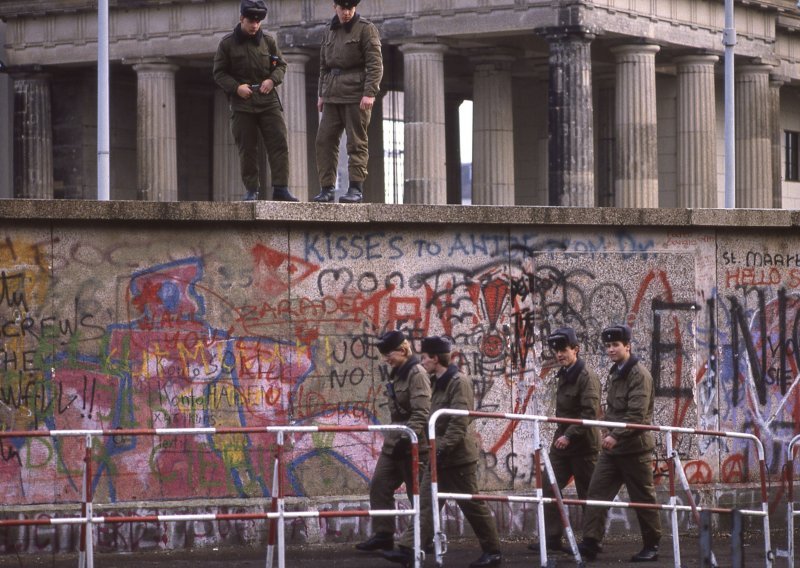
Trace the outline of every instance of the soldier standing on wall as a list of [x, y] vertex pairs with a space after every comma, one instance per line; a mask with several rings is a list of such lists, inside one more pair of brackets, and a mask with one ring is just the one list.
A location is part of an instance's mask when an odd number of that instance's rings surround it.
[[261, 23], [267, 16], [267, 7], [263, 0], [241, 0], [240, 11], [240, 22], [233, 31], [220, 41], [214, 60], [213, 74], [215, 82], [229, 97], [232, 131], [239, 151], [241, 175], [246, 191], [245, 201], [257, 200], [259, 191], [258, 136], [260, 132], [267, 151], [272, 180], [274, 201], [298, 202], [297, 198], [291, 194], [288, 187], [289, 169], [289, 158], [286, 122], [276, 88], [283, 80], [287, 66], [274, 38], [261, 31]]
[[[612, 501], [623, 484], [626, 486], [631, 502], [657, 503], [653, 479], [652, 454], [655, 446], [653, 432], [619, 428], [614, 428], [607, 432], [601, 443], [603, 449], [591, 479], [588, 491], [588, 500]], [[603, 330], [601, 335], [609, 358], [615, 363], [610, 370], [608, 379], [605, 417], [606, 421], [652, 425], [654, 406], [654, 383], [651, 375], [631, 352], [631, 329], [626, 325], [614, 325]], [[637, 508], [636, 512], [643, 541], [643, 549], [631, 558], [632, 562], [656, 561], [662, 532], [658, 510]], [[593, 560], [600, 549], [599, 545], [604, 535], [608, 508], [586, 507], [583, 523], [583, 539], [579, 546], [580, 553], [588, 560]]]
[[[461, 493], [474, 495], [478, 493], [477, 470], [479, 451], [469, 416], [444, 416], [436, 421], [436, 453], [438, 485], [441, 491]], [[434, 384], [431, 400], [431, 414], [445, 408], [474, 411], [474, 396], [472, 380], [460, 373], [457, 365], [451, 364], [451, 344], [445, 337], [434, 337], [423, 338], [421, 345], [421, 362]], [[470, 564], [470, 568], [480, 568], [500, 565], [502, 561], [498, 531], [490, 510], [485, 501], [457, 500], [458, 504], [479, 540], [483, 553], [477, 560]], [[422, 546], [428, 548], [433, 538], [433, 526], [431, 496], [431, 469], [426, 468], [420, 487], [421, 531]], [[413, 525], [409, 524], [396, 549], [382, 553], [385, 559], [408, 566], [413, 565]]]
[[[549, 336], [547, 341], [561, 367], [557, 374], [556, 416], [562, 418], [597, 420], [599, 415], [600, 395], [600, 382], [596, 373], [587, 367], [579, 355], [580, 349], [574, 329], [569, 326], [557, 329]], [[563, 489], [573, 476], [579, 500], [585, 499], [600, 448], [599, 429], [572, 424], [558, 424], [549, 453], [559, 492]], [[563, 527], [556, 504], [546, 504], [545, 510], [546, 549], [555, 552], [562, 551], [572, 553], [562, 545]], [[543, 488], [544, 497], [553, 497], [552, 485], [546, 482]], [[540, 547], [536, 543], [528, 548], [538, 551]]]
[[316, 153], [318, 174], [321, 191], [313, 200], [317, 202], [333, 202], [335, 197], [335, 187], [341, 135], [346, 130], [348, 160], [349, 188], [346, 194], [340, 198], [340, 203], [360, 203], [363, 198], [363, 183], [367, 175], [368, 151], [368, 140], [367, 131], [375, 99], [378, 94], [383, 71], [380, 35], [375, 25], [361, 17], [355, 10], [361, 0], [334, 0], [335, 15], [321, 43], [318, 109], [322, 114], [316, 140]]
[[[410, 343], [401, 331], [390, 331], [381, 336], [377, 348], [391, 369], [390, 380], [386, 385], [388, 404], [392, 424], [404, 424], [411, 428], [418, 437], [419, 461], [418, 471], [412, 471], [411, 448], [410, 438], [399, 432], [387, 432], [370, 484], [370, 508], [377, 510], [395, 509], [394, 492], [405, 482], [408, 498], [412, 500], [413, 475], [418, 475], [426, 469], [428, 457], [427, 426], [431, 401], [431, 389], [430, 378], [417, 357], [413, 355]], [[373, 535], [367, 540], [356, 545], [357, 549], [363, 551], [391, 550], [394, 544], [395, 518], [381, 516], [372, 518]]]

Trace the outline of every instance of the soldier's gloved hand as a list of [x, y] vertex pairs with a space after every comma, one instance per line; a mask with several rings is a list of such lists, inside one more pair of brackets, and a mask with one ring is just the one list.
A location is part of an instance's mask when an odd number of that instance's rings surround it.
[[392, 457], [396, 459], [401, 459], [405, 457], [409, 453], [411, 445], [410, 439], [407, 437], [401, 437], [397, 439], [392, 452]]

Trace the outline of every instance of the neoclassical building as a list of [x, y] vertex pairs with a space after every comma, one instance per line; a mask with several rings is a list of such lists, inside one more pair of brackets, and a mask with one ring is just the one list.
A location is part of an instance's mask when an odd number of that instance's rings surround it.
[[[712, 0], [362, 0], [358, 11], [377, 24], [383, 36], [385, 69], [381, 102], [373, 113], [368, 201], [384, 201], [386, 168], [399, 164], [384, 157], [398, 153], [388, 143], [401, 137], [404, 203], [461, 203], [459, 104], [473, 100], [472, 153], [472, 202], [476, 204], [718, 208], [724, 204], [723, 1]], [[111, 93], [111, 198], [117, 200], [233, 200], [241, 195], [237, 158], [229, 126], [226, 100], [211, 79], [212, 58], [219, 41], [238, 22], [238, 0], [110, 0]], [[9, 69], [0, 79], [0, 193], [1, 197], [94, 199], [97, 195], [96, 168], [97, 11], [95, 0], [4, 0], [0, 5], [0, 57]], [[793, 0], [736, 1], [736, 206], [793, 208], [800, 203], [800, 11]], [[318, 119], [315, 107], [319, 40], [333, 13], [331, 0], [270, 0], [266, 29], [275, 34], [289, 63], [289, 74], [280, 89], [290, 133], [292, 192], [306, 199], [317, 191], [313, 144]], [[383, 129], [399, 120], [403, 126], [385, 137]]]

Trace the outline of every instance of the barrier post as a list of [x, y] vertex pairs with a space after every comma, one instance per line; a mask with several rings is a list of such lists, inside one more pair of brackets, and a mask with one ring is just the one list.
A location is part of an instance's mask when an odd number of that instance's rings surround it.
[[800, 435], [796, 435], [789, 443], [787, 454], [787, 461], [785, 466], [787, 486], [787, 499], [788, 503], [787, 512], [787, 538], [789, 565], [793, 567], [795, 558], [794, 517], [795, 517], [794, 494], [794, 469], [793, 464], [795, 456], [794, 447], [800, 440]]
[[[276, 452], [274, 459], [274, 466], [271, 503], [270, 512], [277, 512], [278, 497], [281, 493], [280, 478], [279, 467], [280, 469], [284, 440], [284, 434], [282, 431], [277, 433]], [[275, 544], [277, 523], [276, 519], [269, 519], [268, 544], [267, 549], [266, 568], [272, 568]]]
[[[574, 559], [579, 566], [584, 566], [569, 519], [569, 514], [564, 503], [549, 456], [548, 452], [542, 452], [545, 466], [551, 485], [551, 489], [558, 507], [564, 531], [566, 534]], [[548, 567], [550, 564], [546, 562], [546, 558], [542, 555], [542, 559]], [[538, 420], [535, 424], [538, 430], [539, 425]]]
[[540, 434], [539, 423], [535, 421], [533, 438], [534, 450], [534, 465], [536, 485], [535, 490], [535, 494], [537, 498], [537, 532], [539, 536], [540, 565], [544, 568], [547, 566], [547, 557], [544, 516], [544, 505], [542, 501], [543, 495], [543, 481], [541, 475], [541, 459], [542, 453]]
[[434, 562], [437, 567], [441, 567], [443, 564], [442, 556], [446, 551], [446, 538], [442, 530], [441, 525], [439, 512], [438, 489], [438, 468], [436, 456], [436, 438], [435, 434], [431, 437], [429, 432], [429, 454], [431, 485], [431, 507], [433, 512], [434, 554]]
[[84, 479], [85, 487], [84, 516], [86, 520], [84, 525], [85, 537], [86, 567], [89, 568], [94, 568], [93, 557], [93, 527], [92, 523], [93, 511], [92, 464], [92, 434], [87, 434], [85, 438], [86, 443], [85, 458], [85, 472]]
[[711, 568], [717, 566], [712, 561], [712, 546], [711, 513], [708, 511], [703, 511], [700, 515], [700, 523], [699, 528], [700, 536], [699, 540], [700, 568]]
[[673, 434], [670, 434], [665, 437], [668, 460], [668, 466], [669, 488], [670, 498], [669, 503], [671, 507], [670, 515], [670, 519], [672, 530], [672, 541], [674, 562], [675, 568], [680, 568], [680, 546], [678, 530], [678, 523], [677, 500], [675, 488], [675, 465], [677, 457], [677, 453], [674, 449], [673, 442]]

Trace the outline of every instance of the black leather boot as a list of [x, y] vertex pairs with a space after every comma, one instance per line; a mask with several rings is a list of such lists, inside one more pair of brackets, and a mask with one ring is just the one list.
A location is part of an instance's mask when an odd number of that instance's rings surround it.
[[372, 551], [381, 550], [390, 551], [393, 549], [394, 545], [393, 535], [389, 533], [376, 533], [367, 540], [363, 542], [356, 544], [355, 548], [362, 551]]
[[318, 195], [313, 198], [313, 202], [323, 203], [327, 203], [335, 201], [335, 186], [327, 186], [322, 188]]
[[246, 189], [246, 193], [243, 199], [243, 201], [254, 201], [258, 200], [258, 194], [259, 190], [257, 188], [255, 189]]
[[358, 203], [362, 202], [363, 198], [363, 194], [362, 190], [363, 186], [363, 182], [350, 181], [348, 190], [346, 194], [340, 198], [339, 203]]
[[272, 200], [274, 201], [293, 202], [297, 202], [300, 200], [298, 198], [291, 194], [287, 186], [273, 186], [273, 193]]

